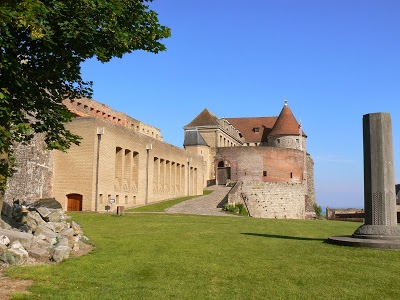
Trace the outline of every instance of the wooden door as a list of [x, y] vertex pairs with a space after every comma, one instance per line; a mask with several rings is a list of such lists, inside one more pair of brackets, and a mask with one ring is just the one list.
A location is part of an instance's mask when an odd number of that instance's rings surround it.
[[68, 196], [67, 194], [68, 202], [67, 211], [82, 211], [82, 202], [83, 196], [79, 194], [69, 194]]

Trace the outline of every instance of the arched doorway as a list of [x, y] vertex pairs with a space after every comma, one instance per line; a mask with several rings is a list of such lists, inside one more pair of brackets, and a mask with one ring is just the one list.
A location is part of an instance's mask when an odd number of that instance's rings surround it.
[[224, 161], [220, 161], [217, 166], [217, 181], [219, 185], [226, 185], [229, 179], [230, 180], [231, 178], [231, 169]]
[[67, 196], [68, 202], [67, 207], [67, 211], [82, 211], [82, 202], [83, 196], [79, 194], [68, 194]]

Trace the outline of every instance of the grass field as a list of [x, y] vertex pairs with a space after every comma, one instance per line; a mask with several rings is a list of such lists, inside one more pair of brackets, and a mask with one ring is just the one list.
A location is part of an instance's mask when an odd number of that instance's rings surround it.
[[[126, 211], [130, 212], [162, 212], [166, 209], [181, 202], [198, 197], [200, 196], [186, 196], [188, 197], [183, 197], [165, 201], [160, 202], [152, 204], [142, 206], [135, 208], [133, 208]], [[212, 190], [204, 190], [202, 195], [207, 195], [213, 192]]]
[[399, 299], [400, 252], [364, 249], [337, 246], [324, 243], [327, 237], [334, 235], [350, 234], [361, 224], [348, 222], [256, 219], [245, 217], [240, 218], [153, 214], [135, 214], [120, 216], [108, 214], [74, 213], [72, 218], [81, 224], [85, 233], [95, 245], [96, 249], [84, 257], [70, 259], [59, 264], [30, 267], [16, 267], [7, 271], [9, 276], [35, 280], [29, 295], [14, 295], [15, 299], [203, 299]]

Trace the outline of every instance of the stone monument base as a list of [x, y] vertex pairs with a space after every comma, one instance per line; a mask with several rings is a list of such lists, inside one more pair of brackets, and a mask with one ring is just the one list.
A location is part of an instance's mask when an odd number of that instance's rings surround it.
[[400, 241], [400, 226], [394, 225], [396, 226], [390, 225], [392, 226], [380, 225], [367, 225], [365, 224], [361, 226], [353, 233], [352, 237], [356, 238], [371, 239], [393, 240], [397, 240]]
[[400, 239], [398, 236], [397, 239], [393, 238], [388, 239], [376, 237], [358, 237], [354, 236], [336, 236], [330, 237], [327, 241], [328, 243], [333, 244], [345, 246], [360, 247], [366, 248], [385, 249], [400, 250]]
[[343, 245], [348, 246], [369, 248], [384, 249], [400, 249], [400, 226], [370, 225], [364, 224], [355, 231], [352, 236], [336, 236], [328, 238], [328, 243], [339, 245]]

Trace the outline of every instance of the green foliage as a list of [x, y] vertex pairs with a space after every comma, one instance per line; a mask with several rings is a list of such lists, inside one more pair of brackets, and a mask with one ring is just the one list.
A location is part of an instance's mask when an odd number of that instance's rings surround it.
[[96, 249], [84, 257], [70, 259], [59, 264], [39, 266], [17, 267], [7, 270], [7, 275], [34, 280], [30, 294], [19, 299], [72, 299], [216, 299], [397, 299], [399, 290], [398, 277], [400, 266], [400, 252], [355, 248], [325, 244], [326, 239], [333, 235], [347, 235], [353, 233], [360, 223], [333, 221], [284, 220], [153, 214], [126, 214], [123, 219], [111, 214], [72, 213], [73, 220], [80, 224], [85, 233], [95, 245]]
[[[165, 50], [165, 46], [159, 41], [170, 36], [170, 29], [159, 24], [157, 15], [147, 4], [150, 0], [35, 0], [6, 0], [0, 2], [0, 152], [13, 157], [12, 147], [14, 143], [27, 142], [32, 138], [34, 133], [45, 133], [45, 139], [49, 149], [67, 150], [71, 144], [79, 144], [79, 137], [68, 131], [63, 125], [74, 117], [61, 102], [66, 98], [90, 97], [92, 93], [91, 82], [84, 81], [81, 76], [80, 64], [87, 59], [94, 57], [103, 62], [136, 50], [142, 50], [154, 53]], [[8, 177], [7, 173], [1, 173], [1, 176]]]
[[239, 214], [239, 208], [235, 205], [236, 204], [226, 203], [223, 208], [223, 210], [231, 213], [235, 213]]
[[[0, 192], [5, 190], [6, 189], [7, 179], [8, 177], [12, 176], [13, 172], [14, 172], [15, 160], [13, 157], [7, 159], [5, 156], [2, 158], [0, 158]], [[1, 203], [0, 208], [0, 213], [2, 209], [2, 203], [0, 202]]]
[[229, 204], [231, 203], [226, 203], [224, 206], [223, 210], [228, 212], [231, 213], [247, 216], [248, 214], [248, 213], [245, 207], [242, 203], [237, 203]]
[[322, 207], [318, 205], [315, 203], [314, 202], [313, 207], [317, 218], [321, 218], [322, 214]]

